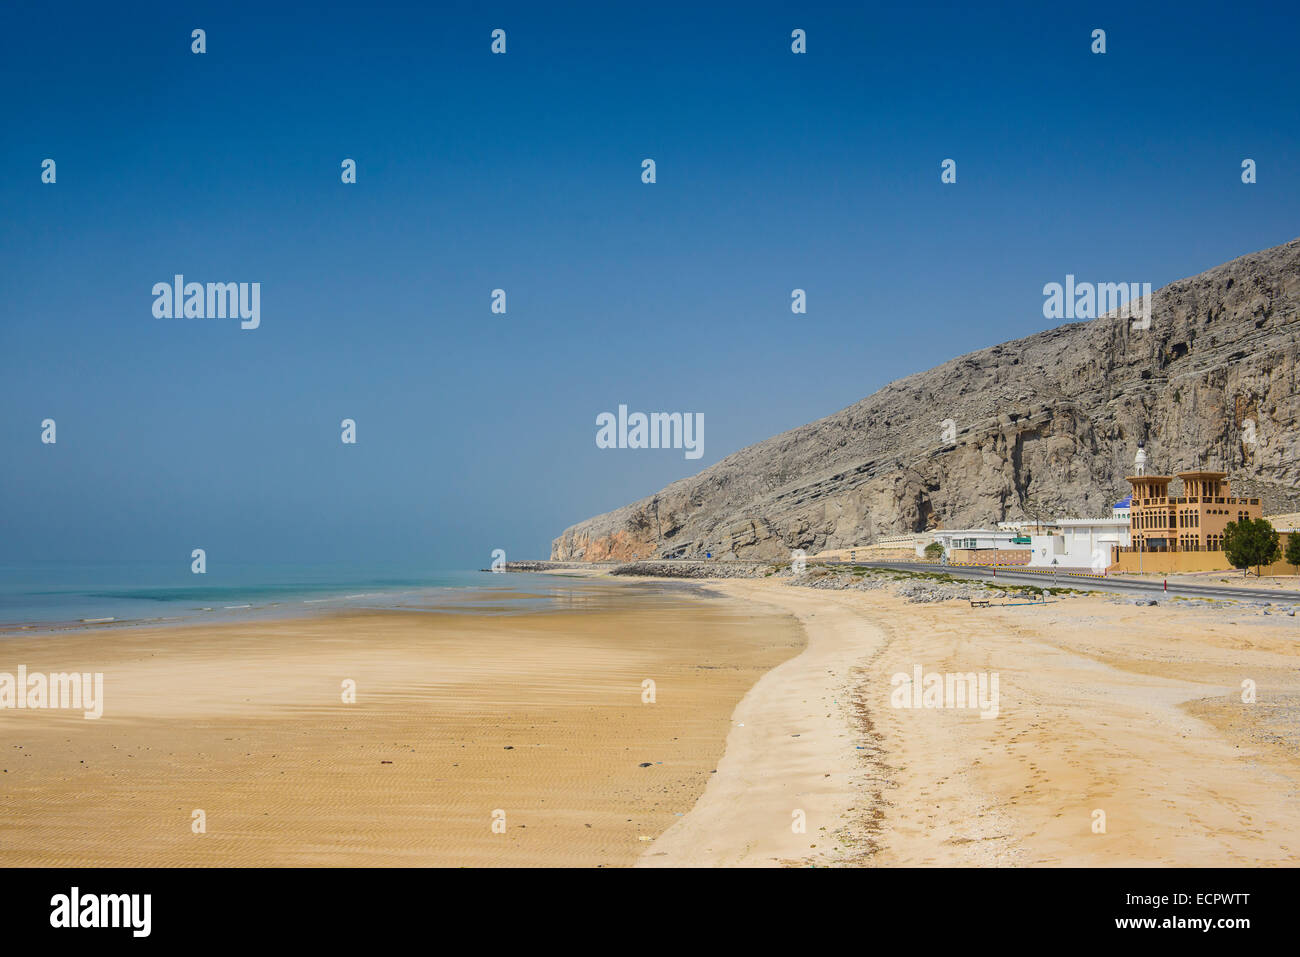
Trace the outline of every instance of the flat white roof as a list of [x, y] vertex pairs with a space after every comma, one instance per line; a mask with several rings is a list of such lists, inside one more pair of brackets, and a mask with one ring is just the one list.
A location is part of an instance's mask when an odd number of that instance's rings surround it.
[[1086, 519], [1059, 519], [1054, 523], [1061, 526], [1094, 526], [1117, 525], [1127, 526], [1129, 523], [1129, 518], [1109, 517], [1108, 518]]

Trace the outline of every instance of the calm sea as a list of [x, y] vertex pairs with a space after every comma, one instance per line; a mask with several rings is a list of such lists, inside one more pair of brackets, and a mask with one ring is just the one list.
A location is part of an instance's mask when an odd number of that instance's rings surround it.
[[508, 612], [555, 604], [568, 605], [591, 587], [590, 583], [544, 575], [438, 571], [398, 565], [329, 563], [311, 564], [209, 563], [207, 574], [192, 574], [186, 562], [140, 562], [94, 563], [32, 562], [0, 564], [0, 633], [135, 624], [245, 620], [249, 618], [286, 617], [345, 608], [405, 608], [410, 610]]

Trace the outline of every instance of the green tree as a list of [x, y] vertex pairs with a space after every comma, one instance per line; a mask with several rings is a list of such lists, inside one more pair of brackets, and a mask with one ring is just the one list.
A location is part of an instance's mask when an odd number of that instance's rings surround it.
[[924, 552], [925, 557], [932, 561], [936, 561], [940, 559], [944, 553], [944, 549], [942, 544], [938, 542], [933, 542], [925, 547]]
[[1235, 567], [1243, 569], [1243, 575], [1249, 567], [1256, 567], [1258, 578], [1263, 566], [1276, 560], [1280, 553], [1279, 534], [1269, 522], [1261, 518], [1227, 523], [1223, 538], [1223, 549], [1230, 563]]
[[1287, 545], [1285, 551], [1285, 560], [1300, 571], [1300, 532], [1294, 531], [1289, 534]]

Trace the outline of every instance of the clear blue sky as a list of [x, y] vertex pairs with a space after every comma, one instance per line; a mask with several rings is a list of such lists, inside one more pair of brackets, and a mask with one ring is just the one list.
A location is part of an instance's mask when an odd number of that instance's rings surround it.
[[[756, 441], [845, 407], [894, 379], [975, 349], [1044, 329], [1042, 284], [1065, 278], [1163, 283], [1300, 235], [1300, 131], [1296, 4], [1026, 4], [1020, 7], [766, 4], [312, 4], [279, 14], [260, 4], [8, 4], [0, 22], [0, 559], [188, 559], [191, 547], [243, 560], [409, 559], [447, 567], [484, 567], [497, 546], [513, 558], [542, 557], [565, 525], [647, 494]], [[150, 288], [180, 272], [193, 281], [261, 281], [261, 329], [242, 332], [232, 321], [155, 319]], [[704, 413], [705, 455], [595, 448], [595, 416], [617, 408]], [[792, 288], [808, 290], [808, 315], [789, 312]], [[342, 418], [358, 421], [358, 445], [339, 442]], [[489, 33], [505, 28], [509, 53], [491, 56]], [[507, 316], [488, 311], [494, 287], [508, 291]], [[940, 162], [958, 160], [958, 184], [940, 184]], [[39, 443], [43, 418], [57, 420], [57, 446]], [[1258, 184], [1240, 183], [1242, 158], [1258, 161]], [[358, 184], [339, 182], [344, 157], [357, 159]], [[790, 53], [793, 28], [807, 30], [809, 53]], [[207, 54], [190, 53], [192, 28], [207, 30]], [[40, 183], [40, 162], [57, 160], [57, 184]], [[1107, 30], [1107, 54], [1089, 53], [1095, 27]], [[640, 182], [644, 157], [657, 160], [658, 183]]]

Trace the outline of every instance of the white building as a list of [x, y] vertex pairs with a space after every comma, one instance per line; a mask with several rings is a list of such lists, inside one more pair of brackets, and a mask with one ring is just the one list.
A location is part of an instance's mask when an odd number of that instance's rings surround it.
[[1091, 568], [1100, 571], [1111, 564], [1114, 546], [1128, 546], [1130, 542], [1130, 519], [1126, 516], [1095, 519], [1058, 519], [1053, 524], [1059, 530], [1059, 534], [1031, 536], [1032, 555], [1029, 563], [1031, 567]]
[[[1113, 508], [1111, 517], [1078, 519], [1064, 518], [1037, 525], [1031, 522], [1000, 523], [997, 530], [978, 528], [933, 531], [933, 540], [943, 545], [946, 559], [951, 560], [953, 550], [1023, 550], [1028, 554], [1028, 567], [1102, 570], [1111, 564], [1114, 546], [1127, 547], [1131, 542], [1127, 499]], [[917, 554], [922, 555], [923, 547], [917, 544]]]
[[935, 541], [943, 545], [946, 554], [953, 549], [1006, 549], [1027, 546], [1027, 541], [1017, 543], [1016, 539], [1028, 538], [1015, 529], [1005, 529], [995, 530], [977, 528], [973, 529], [937, 530], [933, 533]]

